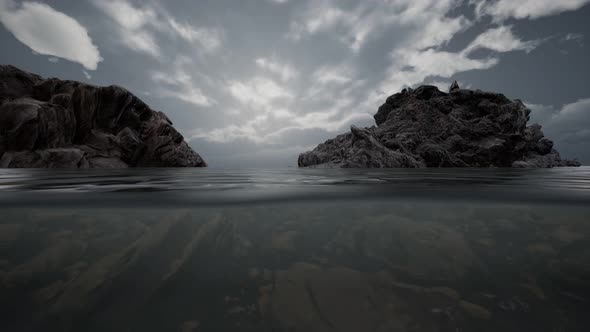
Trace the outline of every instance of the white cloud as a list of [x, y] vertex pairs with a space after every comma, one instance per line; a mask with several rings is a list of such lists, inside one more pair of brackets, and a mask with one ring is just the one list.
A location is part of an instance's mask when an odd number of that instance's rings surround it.
[[127, 47], [133, 50], [146, 53], [155, 57], [160, 56], [160, 49], [153, 34], [148, 30], [146, 30], [146, 26], [157, 22], [156, 14], [152, 9], [146, 8], [138, 8], [125, 1], [105, 0], [96, 0], [92, 2], [96, 6], [111, 18], [119, 27], [118, 31], [121, 38], [121, 42]]
[[[557, 136], [553, 138], [559, 140], [563, 140], [569, 137], [577, 137], [584, 136], [589, 130], [588, 125], [590, 122], [590, 98], [584, 98], [572, 103], [563, 105], [560, 109], [552, 106], [533, 104], [526, 104], [532, 110], [531, 117], [531, 122], [536, 122], [542, 124], [545, 131], [554, 133]], [[590, 140], [590, 134], [586, 137]]]
[[158, 44], [155, 32], [163, 32], [181, 38], [187, 42], [196, 45], [201, 49], [210, 54], [218, 51], [222, 47], [223, 31], [219, 29], [202, 27], [198, 27], [185, 23], [180, 22], [161, 7], [153, 7], [145, 3], [140, 6], [136, 6], [126, 0], [93, 0], [93, 4], [105, 13], [117, 24], [122, 43], [127, 47], [136, 51], [143, 52], [155, 57], [161, 57], [161, 49]]
[[48, 61], [52, 63], [57, 63], [59, 62], [59, 58], [55, 57], [50, 57], [49, 56]]
[[311, 3], [307, 11], [300, 20], [293, 21], [291, 24], [291, 30], [287, 36], [288, 37], [297, 40], [307, 35], [312, 35], [316, 33], [324, 31], [338, 24], [352, 23], [356, 20], [352, 13], [348, 13], [334, 6], [328, 1], [324, 1], [319, 3]]
[[578, 40], [583, 39], [583, 35], [578, 33], [569, 33], [562, 39], [566, 41], [574, 40]]
[[303, 98], [308, 101], [317, 102], [324, 102], [331, 104], [333, 100], [338, 100], [344, 96], [351, 95], [353, 92], [360, 91], [365, 87], [366, 81], [362, 79], [358, 78], [358, 74], [350, 64], [344, 63], [333, 65], [322, 66], [314, 71], [309, 78], [311, 82], [303, 94]]
[[392, 93], [400, 91], [404, 86], [413, 86], [424, 81], [429, 76], [450, 77], [457, 73], [472, 70], [476, 70], [489, 69], [498, 63], [497, 58], [470, 59], [463, 53], [457, 53], [438, 51], [431, 49], [423, 51], [409, 50], [398, 50], [391, 57], [396, 59], [394, 63], [388, 70], [387, 80], [382, 83], [379, 89], [378, 95], [373, 96], [372, 100], [376, 99], [382, 101], [386, 97]]
[[82, 71], [85, 78], [89, 80], [93, 77], [86, 71], [84, 70]]
[[531, 123], [538, 123], [542, 125], [545, 136], [554, 141], [557, 149], [561, 152], [563, 157], [572, 158], [576, 157], [586, 164], [590, 162], [590, 128], [587, 127], [590, 122], [590, 98], [584, 98], [572, 103], [566, 104], [559, 108], [553, 106], [533, 104], [526, 103], [531, 110]]
[[476, 12], [478, 16], [485, 15], [491, 16], [497, 21], [504, 20], [510, 18], [523, 19], [527, 18], [532, 19], [559, 14], [568, 11], [576, 10], [589, 3], [590, 0], [517, 0], [500, 0], [496, 1], [482, 0], [472, 0], [471, 2], [476, 4]]
[[246, 81], [233, 80], [229, 82], [228, 87], [231, 95], [243, 104], [253, 106], [253, 107], [264, 108], [269, 106], [274, 102], [281, 99], [292, 99], [294, 94], [272, 80], [264, 77], [255, 77]]
[[529, 52], [539, 45], [540, 41], [523, 41], [513, 34], [510, 26], [500, 26], [483, 32], [462, 50], [458, 52], [452, 52], [440, 51], [433, 48], [422, 50], [411, 48], [402, 48], [396, 49], [391, 53], [392, 64], [388, 70], [387, 79], [382, 82], [376, 92], [372, 93], [368, 100], [373, 103], [381, 102], [389, 95], [400, 90], [406, 86], [412, 86], [424, 82], [427, 78], [435, 76], [449, 78], [458, 73], [473, 70], [484, 70], [495, 66], [499, 61], [498, 56], [491, 56], [475, 59], [468, 57], [472, 52], [479, 49], [487, 49], [502, 53], [512, 51], [522, 51]]
[[523, 41], [516, 37], [512, 32], [511, 26], [498, 26], [500, 27], [490, 29], [482, 33], [475, 38], [463, 52], [468, 53], [481, 48], [488, 49], [498, 52], [505, 52], [519, 50], [530, 52], [538, 46], [540, 42], [539, 40]]
[[[466, 29], [472, 25], [470, 21], [464, 17], [460, 16], [455, 18], [448, 18], [442, 17], [438, 18], [428, 17], [430, 15], [426, 15], [422, 20], [425, 22], [423, 27], [419, 28], [408, 41], [414, 45], [411, 46], [418, 49], [422, 49], [430, 47], [437, 47], [446, 43], [457, 33]], [[415, 43], [410, 42], [411, 39], [416, 39]]]
[[148, 24], [152, 24], [157, 17], [155, 11], [150, 8], [142, 8], [133, 6], [132, 4], [125, 1], [107, 0], [102, 0], [100, 1], [95, 1], [95, 5], [99, 7], [102, 10], [118, 24], [124, 28], [132, 31], [141, 29]]
[[584, 45], [583, 41], [584, 37], [582, 34], [578, 33], [567, 33], [561, 40], [562, 42], [566, 42], [571, 41], [576, 42], [579, 46], [583, 46]]
[[[369, 122], [373, 117], [366, 112], [355, 109], [356, 100], [350, 92], [362, 85], [365, 81], [351, 82], [342, 84], [331, 82], [319, 86], [320, 92], [318, 101], [330, 101], [328, 106], [314, 104], [308, 96], [299, 96], [287, 88], [267, 78], [261, 77], [255, 77], [244, 81], [232, 81], [228, 84], [230, 93], [240, 104], [241, 111], [233, 114], [251, 114], [249, 120], [208, 131], [200, 129], [195, 131], [193, 138], [199, 138], [218, 143], [246, 140], [258, 144], [288, 144], [287, 140], [293, 132], [314, 129], [333, 132], [342, 130], [359, 121]], [[308, 106], [305, 102], [312, 102]]]
[[192, 43], [195, 42], [199, 43], [204, 50], [208, 53], [214, 53], [219, 50], [222, 44], [223, 32], [222, 30], [210, 28], [197, 28], [189, 24], [183, 24], [178, 22], [173, 18], [169, 17], [168, 20], [169, 25], [173, 31], [177, 33], [180, 37], [187, 41]]
[[283, 81], [287, 81], [292, 79], [296, 77], [298, 73], [292, 66], [281, 62], [274, 58], [266, 58], [262, 57], [255, 60], [257, 66], [270, 72], [278, 75]]
[[340, 38], [341, 42], [349, 46], [351, 50], [358, 52], [369, 38], [378, 38], [387, 28], [396, 27], [400, 30], [410, 29], [410, 33], [406, 37], [406, 42], [413, 43], [415, 48], [425, 48], [444, 44], [457, 32], [465, 29], [470, 26], [471, 22], [462, 16], [451, 18], [445, 17], [446, 13], [459, 3], [454, 0], [402, 0], [396, 1], [368, 0], [361, 2], [355, 7], [351, 9], [341, 9], [342, 2], [331, 0], [325, 0], [318, 2], [311, 2], [306, 11], [297, 19], [291, 23], [291, 29], [287, 37], [297, 41], [306, 36], [338, 29], [344, 33], [333, 33]]
[[180, 57], [175, 61], [173, 70], [164, 72], [162, 71], [156, 71], [152, 72], [152, 81], [158, 84], [157, 91], [156, 91], [160, 96], [176, 98], [190, 104], [201, 107], [206, 107], [211, 106], [217, 103], [215, 100], [205, 95], [201, 89], [195, 84], [192, 77], [188, 73], [186, 66], [191, 64], [191, 60], [184, 57]]
[[103, 60], [97, 48], [90, 37], [86, 28], [73, 18], [61, 12], [57, 11], [48, 5], [35, 2], [24, 2], [18, 5], [12, 1], [0, 0], [0, 21], [17, 39], [37, 53], [62, 58], [70, 61], [79, 63], [89, 70], [96, 70], [98, 63]]
[[357, 121], [370, 119], [372, 121], [372, 115], [364, 112], [359, 112], [359, 110], [354, 108], [356, 106], [356, 100], [351, 98], [342, 97], [334, 102], [331, 106], [315, 111], [300, 115], [292, 121], [296, 124], [296, 128], [310, 129], [311, 128], [318, 128], [326, 130], [330, 132], [336, 132], [346, 128]]
[[312, 80], [321, 84], [343, 84], [351, 82], [353, 78], [352, 68], [343, 65], [337, 66], [324, 66], [316, 70], [312, 75]]
[[[192, 139], [231, 145], [246, 144], [248, 153], [291, 145], [295, 142], [312, 141], [311, 134], [324, 138], [345, 131], [352, 124], [373, 124], [372, 115], [388, 95], [399, 91], [404, 87], [430, 82], [446, 90], [455, 74], [472, 70], [484, 70], [497, 66], [503, 53], [512, 51], [531, 52], [542, 41], [521, 39], [509, 25], [495, 24], [459, 49], [449, 50], [442, 48], [457, 35], [480, 21], [472, 21], [456, 10], [463, 0], [367, 0], [362, 2], [330, 0], [310, 1], [301, 7], [289, 6], [296, 11], [287, 36], [293, 41], [314, 37], [331, 38], [345, 46], [341, 57], [308, 70], [308, 66], [294, 67], [297, 63], [269, 52], [252, 60], [256, 67], [249, 73], [237, 71], [241, 76], [225, 77], [206, 86], [215, 87], [222, 112], [218, 128], [198, 128], [188, 135]], [[152, 79], [167, 89], [153, 93], [175, 93], [177, 98], [188, 96], [200, 105], [208, 101], [201, 90], [194, 96], [184, 86], [194, 86], [191, 81], [208, 82], [198, 77], [198, 72], [187, 65], [181, 70], [154, 73]], [[168, 31], [182, 40], [203, 46], [193, 27], [181, 24], [174, 18], [159, 13], [158, 17], [164, 26], [150, 27], [159, 32]], [[386, 67], [378, 77], [370, 77], [374, 74], [364, 62], [368, 53], [361, 52], [372, 41], [381, 42], [380, 48], [389, 47], [389, 56], [385, 55]], [[219, 52], [224, 36], [221, 31], [218, 44], [211, 42], [213, 52]], [[489, 50], [484, 55], [475, 57], [475, 50]], [[375, 55], [371, 59], [383, 61]], [[462, 82], [461, 87], [470, 87]]]
[[[369, 37], [384, 32], [388, 25], [404, 27], [404, 38], [396, 44], [391, 56], [392, 64], [386, 75], [387, 80], [377, 85], [388, 92], [396, 92], [404, 85], [417, 83], [432, 75], [447, 77], [459, 71], [490, 68], [498, 62], [496, 58], [470, 59], [463, 53], [442, 52], [434, 48], [445, 44], [457, 33], [472, 24], [464, 17], [446, 18], [446, 13], [454, 7], [454, 1], [399, 1], [395, 3], [369, 0], [369, 4], [363, 2], [351, 9], [340, 8], [340, 2], [327, 0], [322, 2], [313, 2], [305, 13], [292, 23], [289, 37], [295, 40], [323, 32], [330, 32], [344, 43], [348, 41], [352, 53], [359, 51]], [[367, 95], [367, 82], [351, 61], [345, 61], [339, 64], [320, 66], [308, 76], [309, 84], [304, 85], [298, 94], [273, 81], [259, 76], [249, 80], [233, 80], [228, 85], [230, 94], [241, 103], [242, 118], [247, 114], [253, 114], [250, 120], [225, 126], [208, 132], [199, 130], [197, 136], [210, 141], [227, 142], [234, 140], [247, 140], [260, 144], [280, 141], [285, 134], [300, 130], [320, 129], [335, 133], [343, 130], [353, 123], [371, 123], [373, 112], [383, 100], [368, 100]], [[256, 60], [258, 66], [276, 74], [284, 80], [289, 76], [278, 61], [262, 58]], [[483, 48], [484, 42], [472, 48]]]

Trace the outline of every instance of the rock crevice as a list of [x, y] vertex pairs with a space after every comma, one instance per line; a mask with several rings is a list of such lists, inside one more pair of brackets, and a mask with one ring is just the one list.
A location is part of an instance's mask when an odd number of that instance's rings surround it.
[[526, 168], [566, 166], [581, 166], [577, 160], [562, 160], [550, 139], [545, 138], [539, 124], [528, 125], [530, 110], [519, 100], [510, 100], [502, 94], [461, 88], [454, 81], [447, 94], [434, 86], [426, 85], [413, 89], [406, 89], [387, 98], [374, 116], [376, 125], [368, 128], [351, 127], [351, 132], [337, 136], [318, 145], [314, 150], [299, 154], [298, 167], [359, 168], [388, 168], [453, 167], [522, 167]]

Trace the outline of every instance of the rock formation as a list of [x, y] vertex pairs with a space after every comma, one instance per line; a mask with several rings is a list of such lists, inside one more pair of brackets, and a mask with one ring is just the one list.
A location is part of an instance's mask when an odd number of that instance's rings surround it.
[[154, 110], [124, 88], [116, 86], [98, 87], [74, 81], [59, 80], [55, 78], [45, 79], [12, 66], [0, 65], [0, 167], [69, 168], [173, 167], [206, 167], [205, 161], [190, 148], [165, 114]]
[[439, 91], [438, 87], [427, 85], [421, 86], [416, 89], [406, 89], [389, 97], [374, 116], [377, 126], [366, 128], [351, 127], [351, 132], [340, 135], [319, 145], [313, 150], [301, 154], [298, 159], [298, 167], [361, 168], [480, 167], [520, 167], [524, 168], [566, 166], [580, 166], [579, 161], [563, 160], [553, 146], [553, 142], [544, 137], [540, 124], [527, 125], [530, 111], [520, 100], [510, 100], [502, 94], [475, 90], [461, 89], [455, 81], [447, 93]]

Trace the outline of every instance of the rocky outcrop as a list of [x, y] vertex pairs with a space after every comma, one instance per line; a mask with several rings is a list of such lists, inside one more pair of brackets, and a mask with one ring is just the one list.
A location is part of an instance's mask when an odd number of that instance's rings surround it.
[[406, 89], [389, 97], [374, 116], [377, 126], [366, 128], [351, 127], [351, 132], [340, 135], [319, 145], [313, 150], [301, 154], [298, 159], [299, 167], [383, 168], [454, 167], [518, 167], [531, 168], [535, 167], [580, 166], [579, 161], [563, 160], [553, 146], [553, 142], [544, 137], [540, 124], [527, 125], [530, 111], [520, 100], [510, 100], [502, 94], [475, 90], [461, 89], [455, 81], [447, 93], [439, 91], [438, 87], [426, 85], [413, 89]]
[[12, 66], [0, 67], [0, 167], [69, 168], [173, 167], [204, 167], [207, 163], [190, 148], [165, 114], [154, 110], [124, 88], [116, 86], [99, 87], [73, 81], [65, 81], [54, 78], [45, 79]]

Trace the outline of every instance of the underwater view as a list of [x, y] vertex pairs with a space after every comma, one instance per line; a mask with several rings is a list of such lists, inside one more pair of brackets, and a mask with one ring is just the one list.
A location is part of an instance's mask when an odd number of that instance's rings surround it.
[[590, 167], [527, 170], [511, 169], [334, 170], [306, 169], [257, 170], [174, 169], [98, 170], [0, 170], [0, 319], [3, 331], [423, 331], [587, 331], [590, 318]]

